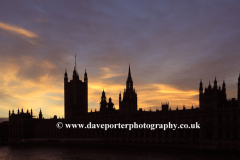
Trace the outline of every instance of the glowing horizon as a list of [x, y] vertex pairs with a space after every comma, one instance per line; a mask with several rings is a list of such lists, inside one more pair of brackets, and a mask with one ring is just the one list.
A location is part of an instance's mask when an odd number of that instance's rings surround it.
[[[64, 97], [63, 80], [56, 83], [56, 78], [59, 79], [59, 76], [55, 78], [50, 76], [47, 74], [38, 77], [38, 82], [27, 80], [20, 82], [17, 76], [18, 67], [11, 65], [5, 68], [8, 68], [8, 74], [1, 77], [0, 78], [6, 82], [3, 83], [6, 89], [5, 93], [16, 99], [10, 104], [5, 103], [5, 107], [11, 110], [15, 110], [23, 108], [24, 111], [33, 109], [33, 114], [38, 117], [39, 109], [41, 108], [45, 118], [49, 118], [55, 115], [59, 117], [63, 117], [64, 105]], [[197, 107], [199, 101], [193, 100], [195, 99], [190, 100], [193, 96], [198, 95], [198, 91], [183, 91], [175, 88], [168, 85], [158, 84], [152, 84], [147, 87], [144, 86], [134, 85], [134, 87], [138, 95], [138, 109], [141, 108], [148, 110], [151, 108], [152, 110], [161, 108], [161, 103], [166, 101], [170, 102], [170, 106], [180, 106], [185, 105], [188, 109], [193, 105]], [[118, 96], [120, 91], [122, 94], [126, 86], [125, 85], [126, 81], [121, 84], [116, 83], [114, 84], [108, 84], [100, 79], [106, 79], [106, 77], [110, 78], [120, 76], [127, 78], [128, 73], [123, 74], [115, 73], [109, 68], [101, 68], [103, 75], [94, 80], [91, 79], [91, 73], [88, 73], [88, 96], [88, 100], [89, 104], [88, 111], [95, 110], [99, 111], [99, 106], [102, 90], [104, 89], [108, 100], [109, 97], [111, 97], [115, 108], [118, 109], [119, 108], [118, 101]], [[48, 69], [53, 69], [56, 67], [54, 65], [47, 61], [36, 62], [38, 61], [29, 57], [22, 57], [21, 61], [23, 61], [29, 65], [33, 64]], [[131, 71], [133, 79], [134, 79], [134, 71]], [[149, 97], [149, 92], [151, 92], [151, 97]], [[17, 86], [13, 84], [17, 82]], [[22, 87], [25, 90], [21, 90]], [[132, 81], [134, 82], [138, 80]], [[178, 99], [174, 98], [178, 97]], [[56, 104], [52, 103], [55, 102]]]

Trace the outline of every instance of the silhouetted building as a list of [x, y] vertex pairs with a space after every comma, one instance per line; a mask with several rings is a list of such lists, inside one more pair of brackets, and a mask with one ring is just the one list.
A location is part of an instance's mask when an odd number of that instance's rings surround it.
[[[182, 110], [178, 109], [172, 111], [169, 107], [169, 103], [162, 104], [162, 110], [151, 111], [144, 111], [137, 108], [137, 94], [133, 86], [133, 81], [131, 75], [130, 64], [125, 89], [123, 95], [119, 94], [119, 110], [115, 109], [110, 97], [108, 103], [105, 91], [102, 92], [100, 107], [100, 111], [94, 111], [88, 112], [88, 80], [86, 70], [84, 76], [84, 81], [80, 80], [75, 64], [72, 80], [68, 81], [68, 76], [66, 70], [64, 76], [64, 99], [65, 119], [61, 119], [56, 116], [49, 119], [44, 119], [41, 109], [39, 114], [39, 118], [33, 118], [32, 113], [23, 113], [23, 109], [21, 113], [9, 113], [9, 141], [12, 142], [32, 140], [62, 140], [77, 139], [85, 141], [92, 140], [96, 140], [100, 142], [119, 143], [153, 143], [159, 145], [200, 148], [224, 148], [240, 150], [240, 74], [238, 80], [238, 99], [233, 98], [229, 101], [226, 97], [226, 83], [223, 81], [222, 87], [218, 86], [216, 77], [213, 88], [209, 82], [208, 88], [203, 89], [202, 81], [200, 81], [199, 88], [199, 108], [186, 109], [184, 105]], [[177, 130], [168, 129], [165, 131], [161, 129], [152, 130], [148, 129], [133, 129], [130, 131], [126, 129], [109, 129], [106, 131], [103, 129], [69, 129], [63, 128], [58, 130], [56, 126], [57, 122], [61, 122], [64, 124], [87, 124], [90, 122], [93, 124], [132, 124], [135, 122], [138, 124], [148, 123], [146, 124], [167, 124], [170, 122], [173, 124], [193, 124], [197, 121], [200, 125], [201, 129], [175, 129]]]
[[32, 109], [30, 114], [28, 111], [28, 109], [26, 113], [23, 112], [23, 108], [20, 113], [18, 108], [18, 112], [15, 114], [13, 109], [12, 114], [9, 109], [9, 140], [12, 141], [19, 141], [20, 139], [24, 139], [33, 138], [33, 127], [34, 129], [33, 123], [34, 125], [34, 120], [32, 114]]
[[100, 105], [100, 112], [103, 112], [115, 110], [115, 108], [113, 108], [114, 104], [113, 105], [112, 100], [113, 99], [109, 98], [109, 102], [107, 104], [105, 93], [103, 89]]
[[4, 121], [0, 123], [0, 144], [8, 141], [9, 133], [9, 127], [8, 129], [9, 125], [9, 121]]
[[64, 105], [65, 115], [65, 119], [74, 119], [85, 114], [87, 114], [88, 110], [88, 79], [87, 74], [85, 69], [84, 77], [84, 81], [83, 81], [79, 79], [79, 75], [76, 68], [76, 55], [75, 57], [75, 66], [73, 72], [72, 78], [68, 83], [68, 76], [67, 71], [65, 71], [64, 78]]
[[124, 89], [123, 98], [122, 100], [121, 97], [121, 92], [119, 95], [119, 109], [121, 114], [129, 114], [136, 113], [137, 111], [137, 95], [135, 91], [135, 89], [133, 89], [133, 83], [131, 75], [130, 64], [129, 66], [129, 70], [127, 79], [126, 84], [126, 89]]

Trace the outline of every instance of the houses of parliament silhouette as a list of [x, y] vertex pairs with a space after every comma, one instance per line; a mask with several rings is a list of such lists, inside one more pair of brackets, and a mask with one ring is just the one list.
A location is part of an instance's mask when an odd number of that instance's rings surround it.
[[[76, 58], [72, 78], [69, 82], [67, 71], [64, 74], [64, 109], [65, 119], [55, 117], [48, 119], [44, 119], [42, 111], [40, 110], [38, 118], [33, 117], [32, 110], [25, 113], [23, 109], [14, 113], [9, 111], [9, 135], [8, 142], [49, 141], [53, 140], [58, 141], [65, 141], [70, 140], [87, 142], [86, 141], [105, 143], [151, 144], [166, 146], [173, 146], [197, 148], [228, 149], [240, 150], [240, 74], [238, 80], [238, 99], [233, 98], [229, 101], [226, 97], [226, 86], [223, 80], [222, 87], [218, 86], [216, 78], [213, 86], [209, 83], [208, 87], [204, 89], [201, 80], [199, 86], [199, 107], [195, 108], [187, 109], [184, 106], [182, 110], [171, 110], [168, 103], [162, 105], [162, 110], [151, 111], [143, 111], [141, 108], [137, 110], [137, 94], [133, 86], [133, 82], [129, 65], [126, 87], [123, 94], [119, 93], [119, 110], [115, 109], [110, 97], [107, 103], [105, 90], [102, 93], [100, 105], [100, 110], [88, 112], [88, 77], [85, 69], [83, 81], [79, 79], [79, 75], [76, 66]], [[135, 122], [139, 124], [147, 123], [148, 124], [164, 124], [170, 122], [173, 124], [192, 124], [196, 122], [200, 124], [201, 129], [178, 129], [174, 130], [170, 129], [165, 130], [161, 129], [152, 130], [148, 129], [133, 129], [130, 131], [127, 129], [109, 129], [106, 131], [103, 129], [65, 129], [67, 128], [58, 129], [55, 124], [59, 122], [66, 124], [88, 124], [89, 122], [97, 124], [131, 124]]]

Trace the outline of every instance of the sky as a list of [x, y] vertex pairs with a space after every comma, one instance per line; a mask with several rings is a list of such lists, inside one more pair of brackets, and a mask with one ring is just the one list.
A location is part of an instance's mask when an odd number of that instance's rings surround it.
[[171, 1], [167, 0], [84, 0], [54, 0], [18, 1], [1, 1], [0, 8], [0, 117], [8, 117], [8, 111], [13, 109], [16, 114], [18, 109], [33, 110], [33, 115], [38, 117], [40, 107], [45, 118], [49, 118], [55, 116], [64, 117], [64, 72], [66, 68], [69, 77], [72, 76], [76, 54], [77, 70], [82, 80], [86, 69], [88, 76], [88, 110], [99, 110], [99, 106], [102, 90], [105, 90], [107, 99], [111, 97], [116, 109], [118, 109], [118, 95], [124, 91], [128, 73], [128, 67], [130, 63], [133, 84], [138, 96], [138, 107], [146, 111], [151, 110], [161, 109], [161, 104], [168, 102], [172, 110], [179, 109], [199, 106], [199, 83], [202, 78], [203, 87], [207, 87], [210, 81], [212, 87], [215, 76], [219, 86], [225, 80], [228, 99], [237, 97], [237, 81], [240, 69], [240, 19], [240, 1], [235, 0], [210, 0], [206, 1], [196, 0]]

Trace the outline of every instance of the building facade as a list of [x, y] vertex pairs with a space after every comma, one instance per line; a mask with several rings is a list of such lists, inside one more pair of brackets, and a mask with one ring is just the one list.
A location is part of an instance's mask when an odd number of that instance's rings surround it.
[[[115, 109], [111, 98], [107, 101], [105, 90], [101, 94], [100, 111], [94, 111], [88, 112], [88, 77], [85, 69], [84, 80], [80, 80], [75, 64], [72, 78], [69, 82], [66, 70], [64, 76], [64, 104], [65, 118], [61, 119], [56, 116], [49, 119], [44, 119], [41, 109], [38, 118], [34, 118], [31, 112], [24, 113], [23, 111], [16, 113], [9, 111], [9, 142], [20, 142], [30, 140], [40, 141], [41, 140], [60, 140], [58, 141], [71, 140], [92, 141], [108, 143], [119, 143], [150, 144], [168, 146], [176, 146], [198, 148], [229, 149], [240, 150], [240, 114], [240, 74], [238, 80], [238, 99], [227, 100], [226, 95], [226, 85], [223, 80], [222, 87], [218, 86], [216, 77], [213, 88], [209, 82], [208, 88], [203, 89], [202, 81], [200, 81], [199, 88], [199, 107], [195, 108], [187, 109], [183, 106], [183, 109], [170, 110], [169, 103], [162, 104], [162, 110], [146, 111], [137, 108], [137, 94], [133, 86], [133, 82], [131, 74], [130, 64], [125, 88], [123, 94], [119, 93], [119, 110]], [[170, 129], [157, 129], [153, 130], [147, 129], [133, 129], [130, 131], [126, 129], [108, 129], [107, 131], [103, 129], [65, 129], [67, 128], [58, 129], [55, 125], [59, 122], [66, 124], [89, 124], [90, 121], [93, 124], [132, 124], [135, 122], [138, 124], [167, 124], [170, 122], [173, 124], [195, 124], [197, 121], [200, 125], [201, 129], [178, 129], [174, 130]]]
[[76, 118], [83, 115], [87, 114], [88, 110], [88, 79], [87, 74], [85, 69], [84, 78], [84, 80], [83, 81], [79, 79], [79, 75], [76, 68], [76, 58], [75, 60], [75, 66], [73, 72], [72, 78], [69, 82], [68, 79], [68, 75], [66, 70], [65, 69], [64, 80], [64, 104], [65, 118], [67, 119]]

